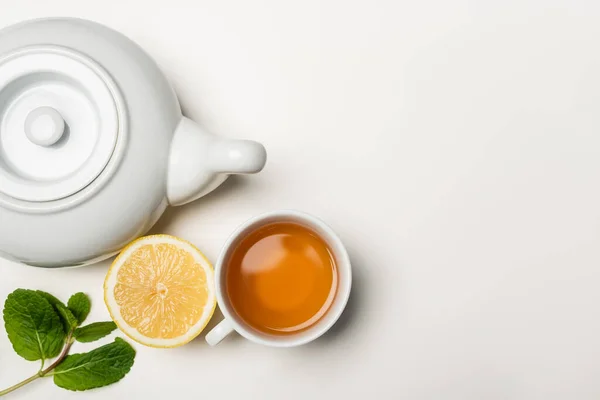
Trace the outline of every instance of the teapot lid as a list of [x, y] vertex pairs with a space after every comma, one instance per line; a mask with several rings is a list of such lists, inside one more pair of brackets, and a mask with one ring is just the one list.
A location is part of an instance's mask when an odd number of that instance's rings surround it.
[[113, 155], [119, 134], [119, 109], [115, 100], [118, 93], [108, 74], [95, 62], [79, 53], [69, 49], [56, 46], [34, 46], [20, 49], [0, 58], [0, 193], [22, 201], [35, 202], [46, 202], [65, 198], [82, 190], [100, 175]]

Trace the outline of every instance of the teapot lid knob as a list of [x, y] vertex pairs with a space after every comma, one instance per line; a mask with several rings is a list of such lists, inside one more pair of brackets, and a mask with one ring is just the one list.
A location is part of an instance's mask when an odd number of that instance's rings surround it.
[[64, 120], [58, 111], [51, 107], [39, 107], [29, 112], [24, 123], [24, 130], [27, 137], [31, 142], [39, 146], [47, 147], [51, 146], [60, 140], [64, 133], [65, 129], [65, 124]]

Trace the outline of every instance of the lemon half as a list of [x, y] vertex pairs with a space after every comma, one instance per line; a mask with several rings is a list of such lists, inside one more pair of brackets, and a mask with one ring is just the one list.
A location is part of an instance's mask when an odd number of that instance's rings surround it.
[[214, 274], [213, 267], [202, 253], [189, 242], [169, 235], [153, 235], [140, 238], [128, 245], [113, 262], [107, 274], [104, 284], [104, 299], [111, 317], [120, 329], [128, 336], [139, 343], [153, 347], [178, 347], [190, 341], [200, 334], [212, 316], [216, 306], [216, 298], [214, 288]]

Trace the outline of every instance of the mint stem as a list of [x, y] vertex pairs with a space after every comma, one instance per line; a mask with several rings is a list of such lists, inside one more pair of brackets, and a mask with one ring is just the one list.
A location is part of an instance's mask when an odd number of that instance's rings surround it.
[[50, 372], [63, 361], [63, 359], [67, 356], [70, 349], [73, 343], [73, 339], [72, 338], [71, 333], [67, 336], [66, 344], [58, 358], [47, 368], [45, 370], [41, 371], [40, 376], [43, 376], [42, 377], [46, 375]]
[[46, 376], [50, 372], [63, 361], [63, 359], [67, 356], [70, 349], [74, 341], [72, 337], [72, 332], [70, 332], [66, 339], [66, 344], [63, 349], [61, 353], [55, 361], [49, 366], [45, 369], [40, 371], [34, 375], [6, 389], [0, 391], [0, 397], [12, 392], [34, 381], [39, 378]]
[[3, 396], [15, 390], [20, 388], [25, 385], [41, 377], [41, 372], [38, 373], [26, 379], [21, 382], [1, 391], [0, 392], [0, 396]]

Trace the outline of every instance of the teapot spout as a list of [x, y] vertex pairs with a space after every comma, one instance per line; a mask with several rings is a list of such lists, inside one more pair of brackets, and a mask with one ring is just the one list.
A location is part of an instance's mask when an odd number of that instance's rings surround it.
[[224, 174], [252, 174], [260, 172], [264, 168], [266, 161], [266, 151], [263, 145], [258, 142], [247, 140], [216, 139], [210, 147], [209, 164], [214, 172]]
[[182, 117], [174, 136], [170, 151], [166, 190], [168, 203], [174, 206], [183, 204], [193, 201], [215, 189], [231, 174], [250, 174], [260, 172], [266, 163], [266, 150], [260, 143], [244, 140], [221, 139], [206, 132], [198, 125], [186, 117]]

